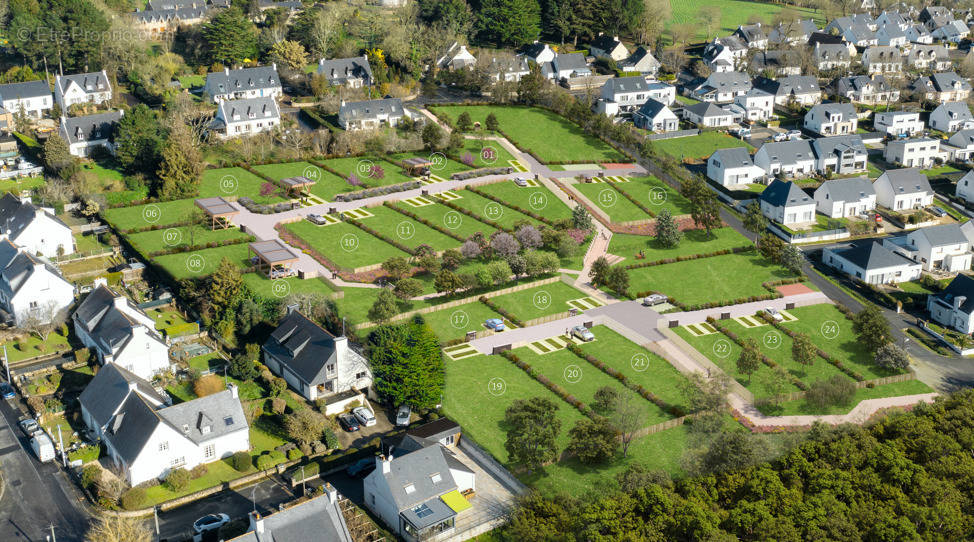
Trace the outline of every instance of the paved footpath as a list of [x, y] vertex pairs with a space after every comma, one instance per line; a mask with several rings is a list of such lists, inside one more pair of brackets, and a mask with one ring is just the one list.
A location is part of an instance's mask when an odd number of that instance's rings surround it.
[[922, 402], [931, 403], [939, 395], [936, 393], [923, 394], [863, 400], [852, 409], [849, 413], [841, 415], [806, 415], [784, 416], [767, 416], [761, 413], [753, 404], [744, 402], [738, 395], [731, 395], [729, 399], [730, 404], [753, 424], [759, 427], [803, 427], [810, 426], [816, 422], [834, 425], [838, 425], [848, 423], [861, 424], [865, 422], [877, 412], [887, 408], [911, 406]]

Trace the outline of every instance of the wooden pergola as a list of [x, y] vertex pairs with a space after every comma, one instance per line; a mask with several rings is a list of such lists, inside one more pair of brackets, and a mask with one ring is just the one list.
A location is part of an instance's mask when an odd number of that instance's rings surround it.
[[430, 160], [423, 158], [415, 157], [402, 160], [403, 168], [407, 175], [414, 176], [424, 175], [428, 174], [432, 163]]
[[253, 242], [249, 244], [249, 251], [255, 255], [250, 259], [260, 272], [264, 273], [269, 279], [284, 278], [296, 273], [290, 268], [300, 258], [278, 239], [274, 240]]
[[305, 189], [315, 184], [315, 181], [303, 176], [297, 176], [295, 177], [290, 177], [282, 179], [279, 181], [285, 185], [285, 194], [290, 197], [293, 191], [297, 197], [303, 197], [311, 193], [305, 194]]
[[240, 212], [230, 202], [221, 197], [213, 197], [211, 198], [204, 198], [195, 200], [195, 204], [210, 218], [212, 230], [223, 229], [229, 229], [232, 225], [232, 218]]

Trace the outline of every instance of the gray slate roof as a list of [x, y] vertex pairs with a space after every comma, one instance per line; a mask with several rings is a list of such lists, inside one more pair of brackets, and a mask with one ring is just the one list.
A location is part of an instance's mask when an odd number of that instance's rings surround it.
[[[220, 437], [227, 434], [248, 429], [248, 425], [239, 399], [234, 397], [230, 389], [224, 391], [164, 408], [158, 411], [160, 417], [192, 441], [197, 444]], [[210, 427], [208, 432], [204, 432], [206, 427]]]
[[99, 426], [103, 427], [107, 425], [115, 411], [127, 398], [131, 392], [130, 383], [135, 385], [137, 392], [161, 404], [166, 402], [165, 398], [158, 394], [150, 383], [118, 365], [110, 363], [100, 368], [96, 376], [89, 383], [79, 397], [79, 401], [87, 410]]
[[312, 541], [335, 542], [353, 542], [344, 519], [337, 505], [330, 503], [328, 494], [324, 494], [263, 518], [263, 534], [252, 531], [230, 540], [229, 542], [307, 542]]
[[731, 115], [728, 111], [716, 106], [710, 102], [701, 102], [685, 107], [684, 110], [694, 114], [702, 118]]
[[958, 90], [971, 90], [971, 84], [959, 76], [954, 72], [935, 73], [928, 77], [920, 77], [910, 85], [912, 90], [926, 92], [947, 92], [955, 90], [955, 85]]
[[871, 77], [863, 75], [850, 77], [843, 77], [836, 80], [835, 85], [837, 93], [844, 95], [850, 91], [854, 91], [858, 92], [871, 85], [874, 92], [879, 92], [891, 90], [888, 80], [883, 75], [875, 75]]
[[647, 92], [649, 88], [645, 78], [641, 76], [632, 76], [628, 77], [618, 77], [609, 79], [604, 83], [604, 88], [609, 89], [613, 94], [635, 92]]
[[87, 93], [95, 93], [110, 90], [110, 83], [103, 72], [93, 72], [60, 76], [56, 78], [56, 85], [60, 86], [62, 92], [66, 91], [70, 83], [77, 84], [81, 89]]
[[948, 144], [954, 147], [962, 148], [966, 148], [974, 144], [974, 129], [968, 129], [964, 130], [961, 130], [952, 135], [947, 141]]
[[[22, 201], [11, 193], [7, 192], [0, 200], [0, 228], [13, 239], [16, 239], [24, 229], [32, 223], [38, 213], [45, 212], [31, 203]], [[54, 215], [47, 215], [52, 220], [65, 228], [70, 228], [66, 224]]]
[[366, 84], [371, 84], [373, 77], [371, 67], [366, 56], [361, 57], [343, 58], [324, 60], [319, 61], [317, 73], [326, 77], [331, 85], [340, 85], [344, 84], [351, 79], [363, 79]]
[[131, 339], [133, 328], [143, 325], [115, 306], [116, 298], [120, 298], [118, 302], [127, 304], [129, 309], [144, 314], [131, 300], [119, 296], [106, 286], [100, 285], [85, 297], [73, 314], [73, 319], [81, 324], [103, 352], [114, 352]]
[[18, 83], [12, 83], [0, 85], [0, 99], [5, 101], [10, 100], [32, 98], [47, 96], [51, 96], [51, 89], [47, 82], [42, 80], [31, 81]]
[[834, 250], [835, 253], [847, 260], [851, 263], [865, 270], [871, 270], [892, 267], [912, 263], [910, 260], [885, 248], [881, 243], [873, 241], [858, 243], [854, 243], [843, 249]]
[[16, 295], [32, 274], [42, 269], [58, 277], [62, 276], [59, 271], [46, 261], [31, 255], [18, 247], [8, 239], [0, 241], [0, 293], [5, 299], [10, 299]]
[[263, 345], [264, 350], [283, 363], [307, 384], [315, 384], [325, 373], [328, 363], [339, 363], [334, 336], [326, 330], [310, 320], [298, 311], [294, 310], [285, 316], [267, 341]]
[[865, 177], [858, 177], [856, 178], [851, 178], [831, 180], [825, 182], [816, 189], [816, 193], [823, 191], [829, 194], [831, 201], [844, 202], [858, 201], [871, 195], [876, 195], [871, 181]]
[[[450, 472], [450, 467], [446, 460], [446, 455], [450, 453], [438, 443], [396, 457], [394, 449], [389, 473], [383, 473], [381, 465], [370, 475], [384, 478], [389, 488], [398, 511], [408, 510], [458, 488]], [[438, 482], [433, 482], [432, 475], [437, 473], [441, 476]], [[408, 494], [405, 488], [411, 485], [415, 489]]]
[[651, 71], [658, 68], [661, 64], [646, 47], [640, 46], [626, 59], [618, 63], [620, 67], [633, 69], [639, 71]]
[[339, 118], [346, 119], [351, 121], [377, 118], [378, 114], [388, 114], [393, 117], [405, 115], [401, 99], [397, 98], [386, 98], [380, 99], [356, 102], [346, 102], [341, 105], [339, 111]]
[[812, 198], [793, 182], [789, 181], [786, 182], [776, 179], [760, 194], [760, 199], [776, 207], [807, 204], [813, 202]]
[[902, 168], [887, 170], [880, 177], [877, 182], [885, 178], [889, 183], [894, 194], [899, 194], [925, 192], [932, 192], [928, 178], [924, 175], [916, 168]]
[[961, 229], [959, 224], [953, 223], [943, 225], [931, 226], [915, 230], [910, 235], [920, 235], [926, 238], [932, 246], [940, 246], [958, 244], [967, 244], [967, 238]]
[[812, 147], [817, 157], [822, 158], [837, 151], [842, 152], [851, 149], [857, 154], [866, 154], [867, 150], [860, 135], [856, 134], [854, 135], [843, 135], [817, 138], [812, 141]]
[[255, 119], [276, 119], [280, 117], [279, 109], [276, 101], [273, 97], [267, 96], [236, 99], [232, 100], [224, 100], [219, 103], [220, 116], [225, 123], [249, 120], [251, 114], [255, 115]]
[[771, 142], [767, 142], [760, 147], [757, 152], [765, 152], [768, 156], [771, 162], [777, 162], [783, 164], [794, 164], [800, 161], [811, 160], [815, 159], [814, 151], [809, 140], [792, 140], [794, 141]]
[[639, 109], [636, 114], [652, 119], [656, 118], [659, 113], [667, 109], [666, 105], [650, 97]]
[[62, 117], [59, 131], [62, 137], [70, 144], [105, 139], [114, 140], [115, 132], [122, 115], [121, 111], [109, 112], [77, 117]]
[[939, 110], [943, 110], [947, 114], [948, 118], [955, 120], [965, 120], [974, 118], [968, 105], [962, 102], [947, 102], [939, 105], [931, 114], [935, 113]]
[[963, 296], [967, 299], [960, 305], [960, 309], [964, 312], [969, 314], [974, 313], [974, 278], [963, 274], [958, 274], [951, 282], [937, 297], [950, 304], [955, 297]]
[[282, 87], [275, 65], [270, 66], [261, 66], [250, 68], [244, 68], [207, 73], [204, 91], [212, 97], [218, 95], [257, 89], [272, 89]]
[[824, 116], [838, 113], [842, 115], [845, 120], [849, 120], [856, 117], [856, 109], [853, 104], [844, 102], [840, 103], [831, 102], [829, 103], [816, 104], [806, 113], [806, 117], [812, 113]]
[[732, 168], [748, 166], [752, 166], [753, 162], [750, 155], [745, 147], [738, 147], [734, 148], [729, 148], [719, 149], [712, 154], [712, 157], [716, 157], [720, 161], [724, 168]]
[[565, 54], [556, 54], [553, 62], [558, 71], [570, 70], [577, 71], [585, 71], [589, 70], [588, 66], [585, 60], [585, 56], [581, 53], [569, 53]]
[[779, 78], [775, 80], [768, 79], [762, 77], [755, 81], [755, 86], [772, 94], [778, 97], [793, 95], [814, 94], [821, 94], [821, 89], [816, 78], [812, 76], [794, 75]]

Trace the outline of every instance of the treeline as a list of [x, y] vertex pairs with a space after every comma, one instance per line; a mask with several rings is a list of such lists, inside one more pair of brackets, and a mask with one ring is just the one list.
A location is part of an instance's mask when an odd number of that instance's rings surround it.
[[740, 459], [748, 453], [731, 434], [718, 438], [704, 457], [716, 458], [707, 475], [674, 482], [664, 475], [633, 467], [585, 499], [537, 493], [525, 497], [500, 535], [502, 540], [533, 541], [539, 540], [584, 541], [634, 540], [780, 541], [825, 540], [850, 541], [969, 540], [974, 528], [974, 457], [974, 391], [968, 390], [942, 398], [932, 405], [919, 405], [910, 413], [892, 415], [869, 426], [814, 427], [805, 441], [778, 459], [750, 465]]

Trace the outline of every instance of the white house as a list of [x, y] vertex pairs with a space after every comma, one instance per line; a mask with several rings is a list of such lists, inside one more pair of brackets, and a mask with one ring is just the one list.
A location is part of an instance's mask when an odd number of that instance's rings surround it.
[[565, 80], [577, 77], [583, 77], [592, 75], [592, 72], [587, 63], [585, 57], [582, 53], [558, 53], [551, 64], [550, 78], [558, 80]]
[[276, 69], [276, 63], [268, 66], [234, 69], [225, 68], [223, 72], [212, 72], [207, 74], [204, 92], [210, 99], [216, 102], [227, 100], [266, 97], [276, 99], [282, 96], [283, 92], [280, 79]]
[[753, 85], [775, 96], [775, 104], [780, 105], [788, 105], [792, 103], [805, 106], [809, 106], [822, 102], [822, 93], [818, 81], [814, 76], [798, 75], [792, 75], [773, 80], [765, 78], [758, 78]]
[[857, 103], [872, 104], [880, 104], [896, 102], [900, 99], [900, 91], [892, 86], [883, 75], [875, 75], [871, 77], [860, 75], [861, 76], [842, 77], [836, 80], [834, 84], [836, 94]]
[[969, 270], [971, 266], [971, 256], [970, 243], [958, 224], [954, 223], [944, 225], [932, 226], [913, 230], [904, 235], [884, 239], [884, 246], [889, 249], [921, 264], [925, 271], [935, 271], [958, 272]]
[[876, 34], [878, 46], [904, 47], [909, 41], [904, 29], [896, 25], [881, 25], [877, 30]]
[[760, 50], [754, 53], [747, 64], [749, 70], [753, 73], [766, 73], [778, 77], [792, 75], [798, 75], [802, 72], [801, 65], [801, 60], [798, 52], [790, 49], [783, 50]]
[[872, 241], [863, 242], [824, 248], [822, 255], [823, 263], [849, 276], [870, 284], [887, 284], [911, 281], [919, 278], [922, 271], [920, 264], [914, 262], [886, 248], [880, 243]]
[[884, 158], [888, 163], [900, 165], [906, 167], [929, 168], [938, 160], [945, 158], [945, 154], [940, 149], [940, 139], [926, 138], [918, 138], [887, 142], [884, 152]]
[[106, 454], [128, 483], [134, 486], [151, 480], [165, 478], [173, 469], [182, 468], [189, 470], [198, 465], [213, 462], [250, 449], [249, 425], [240, 402], [236, 386], [231, 384], [228, 390], [170, 406], [171, 400], [153, 388], [149, 382], [119, 366], [107, 365], [98, 372], [79, 397], [82, 418], [87, 426], [104, 445]]
[[937, 40], [941, 40], [947, 43], [957, 44], [964, 40], [969, 35], [970, 31], [966, 23], [958, 20], [955, 20], [936, 29], [931, 32], [932, 37]]
[[[477, 59], [467, 50], [466, 46], [455, 41], [451, 44], [446, 53], [437, 60], [437, 64], [440, 68], [450, 70], [468, 69], [476, 65]], [[371, 77], [371, 68], [369, 71]]]
[[799, 186], [792, 182], [775, 179], [759, 196], [760, 207], [763, 214], [770, 220], [786, 226], [799, 226], [806, 225], [815, 221], [815, 201], [804, 192]]
[[372, 376], [368, 362], [349, 346], [347, 337], [336, 337], [297, 311], [290, 308], [288, 313], [262, 347], [264, 362], [272, 372], [284, 378], [292, 388], [310, 401], [356, 390], [365, 390], [371, 386]]
[[633, 114], [632, 120], [634, 125], [638, 128], [656, 132], [661, 132], [676, 131], [679, 127], [679, 119], [666, 105], [654, 99], [648, 99], [638, 111]]
[[114, 139], [118, 124], [124, 113], [122, 110], [75, 117], [61, 117], [59, 127], [59, 134], [67, 142], [71, 154], [80, 157], [89, 157], [96, 148], [103, 148], [114, 156], [115, 148]]
[[912, 83], [909, 88], [918, 98], [942, 103], [956, 101], [966, 101], [970, 95], [972, 87], [968, 81], [960, 77], [954, 72], [942, 72], [919, 78]]
[[701, 101], [715, 103], [732, 103], [737, 96], [746, 94], [752, 87], [751, 80], [745, 73], [732, 71], [728, 72], [718, 72], [712, 73], [698, 86], [692, 91], [692, 96]]
[[737, 96], [734, 100], [734, 104], [740, 107], [744, 110], [744, 118], [753, 121], [766, 121], [774, 116], [774, 96], [771, 94], [759, 88], [753, 88], [745, 94]]
[[53, 99], [50, 87], [46, 81], [40, 80], [0, 85], [0, 99], [3, 109], [13, 114], [20, 113], [36, 118], [40, 118], [53, 107]]
[[810, 143], [816, 158], [816, 171], [822, 175], [864, 173], [867, 169], [868, 153], [860, 135], [855, 134], [816, 138]]
[[609, 58], [617, 62], [624, 60], [629, 56], [629, 51], [617, 36], [610, 36], [600, 32], [599, 34], [591, 44], [589, 48], [589, 52], [592, 56]]
[[212, 131], [222, 139], [254, 135], [272, 130], [281, 124], [280, 112], [276, 100], [270, 96], [219, 101], [216, 115], [211, 126]]
[[974, 203], [974, 170], [971, 170], [958, 180], [955, 189], [955, 195], [958, 197], [963, 199], [969, 203]]
[[[331, 86], [342, 86], [352, 88], [359, 88], [371, 86], [373, 82], [373, 74], [367, 56], [327, 59], [321, 58], [318, 63], [317, 74], [325, 78]], [[450, 67], [461, 67], [462, 61], [454, 65], [452, 57], [445, 62]], [[459, 55], [460, 51], [453, 54]], [[461, 51], [466, 52], [465, 47]]]
[[969, 129], [965, 130], [961, 130], [951, 136], [946, 142], [942, 144], [942, 149], [946, 152], [949, 159], [959, 161], [969, 161], [974, 155], [974, 129]]
[[86, 73], [62, 76], [58, 74], [55, 78], [54, 95], [56, 102], [64, 112], [73, 105], [90, 103], [95, 104], [101, 104], [112, 100], [112, 87], [104, 69], [100, 72]]
[[876, 193], [870, 180], [864, 177], [829, 180], [823, 183], [813, 193], [817, 211], [831, 218], [856, 217], [864, 213], [874, 210], [876, 206]]
[[623, 72], [637, 72], [643, 75], [655, 76], [659, 69], [661, 64], [646, 47], [640, 46], [628, 57], [616, 64]]
[[29, 324], [46, 324], [58, 319], [74, 301], [74, 286], [66, 281], [54, 267], [13, 244], [10, 239], [0, 240], [0, 308], [4, 313], [3, 318], [17, 327], [22, 327]]
[[915, 168], [886, 170], [873, 184], [877, 197], [877, 204], [890, 209], [898, 211], [922, 208], [932, 204], [934, 196], [927, 177]]
[[934, 39], [927, 28], [920, 24], [913, 24], [908, 27], [905, 32], [909, 41], [914, 44], [921, 44], [928, 45], [933, 44]]
[[630, 112], [634, 111], [643, 105], [649, 97], [649, 90], [647, 80], [642, 76], [631, 76], [629, 77], [620, 77], [608, 79], [604, 84], [601, 90], [601, 98], [609, 103], [615, 104], [614, 109], [620, 112]]
[[730, 126], [733, 122], [734, 115], [727, 110], [719, 107], [709, 102], [701, 102], [683, 108], [683, 118], [688, 121], [701, 127], [707, 127], [712, 128]]
[[79, 305], [72, 316], [76, 336], [98, 359], [103, 365], [116, 364], [144, 379], [151, 379], [155, 374], [169, 370], [168, 346], [155, 330], [155, 322], [125, 296], [114, 292], [108, 287], [103, 279], [96, 279], [96, 286]]
[[364, 505], [372, 512], [396, 535], [409, 542], [431, 539], [435, 535], [449, 535], [454, 533], [458, 516], [472, 508], [463, 493], [477, 490], [475, 472], [463, 463], [446, 447], [436, 440], [407, 434], [393, 447], [388, 455], [376, 457], [376, 469], [363, 480]]
[[657, 81], [652, 81], [647, 84], [648, 94], [649, 99], [655, 100], [669, 106], [675, 102], [676, 92], [676, 88], [671, 85]]
[[806, 140], [793, 140], [795, 141], [770, 142], [763, 144], [755, 153], [753, 158], [754, 164], [763, 170], [767, 176], [774, 176], [779, 175], [800, 177], [809, 175], [815, 172], [817, 161], [810, 142]]
[[848, 69], [851, 64], [851, 54], [848, 47], [843, 44], [822, 43], [816, 42], [813, 52], [819, 71], [825, 71], [835, 69]]
[[29, 198], [18, 198], [8, 192], [0, 200], [0, 238], [8, 239], [32, 255], [40, 255], [48, 258], [75, 253], [74, 239], [70, 227], [54, 215], [53, 209], [45, 209], [33, 205]]
[[939, 105], [930, 113], [929, 124], [931, 128], [947, 133], [974, 128], [974, 118], [968, 105], [963, 102], [947, 102]]
[[917, 112], [897, 111], [892, 111], [888, 112], [875, 113], [873, 119], [874, 130], [892, 136], [909, 135], [911, 136], [923, 131], [925, 127], [924, 123]]
[[540, 66], [550, 63], [554, 60], [556, 54], [554, 51], [548, 44], [535, 41], [533, 43], [526, 45], [520, 54], [532, 62]]
[[396, 126], [406, 117], [410, 116], [403, 106], [400, 98], [386, 98], [357, 102], [342, 102], [338, 115], [339, 124], [346, 130], [359, 130], [374, 129], [384, 126]]
[[944, 45], [929, 45], [917, 44], [912, 47], [908, 53], [906, 63], [916, 69], [921, 70], [930, 70], [942, 72], [950, 69], [952, 65], [948, 51]]
[[890, 46], [880, 46], [878, 45], [867, 48], [862, 55], [862, 63], [868, 74], [898, 74], [902, 72], [903, 64], [903, 57], [898, 48]]
[[739, 26], [734, 35], [740, 38], [750, 48], [763, 49], [767, 48], [769, 42], [768, 35], [768, 28], [764, 26], [760, 22], [753, 24], [748, 24]]
[[917, 21], [925, 25], [931, 32], [936, 29], [951, 22], [955, 19], [949, 8], [941, 5], [931, 5], [923, 8], [919, 13], [917, 17]]
[[764, 171], [760, 168], [755, 166], [745, 147], [719, 149], [710, 156], [707, 162], [707, 177], [723, 186], [755, 183], [764, 177]]
[[854, 134], [858, 127], [858, 119], [855, 106], [850, 103], [827, 103], [814, 105], [804, 116], [804, 127], [819, 134], [827, 136], [831, 135]]
[[967, 275], [958, 274], [942, 292], [935, 294], [927, 295], [927, 308], [933, 321], [962, 333], [971, 334], [974, 330], [974, 279]]
[[748, 51], [748, 47], [737, 35], [720, 38], [716, 37], [705, 46], [702, 58], [706, 65], [716, 72], [722, 72], [733, 71], [737, 68], [742, 66], [745, 61], [745, 57]]

